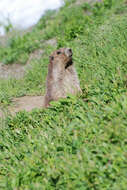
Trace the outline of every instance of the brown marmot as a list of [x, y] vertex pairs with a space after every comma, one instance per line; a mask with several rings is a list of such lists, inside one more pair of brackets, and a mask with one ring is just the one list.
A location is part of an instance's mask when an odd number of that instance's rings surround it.
[[68, 95], [66, 94], [74, 94], [74, 95], [80, 92], [81, 92], [80, 85], [78, 78], [72, 59], [72, 50], [69, 48], [60, 48], [60, 49], [53, 52], [50, 57], [50, 62], [48, 66], [48, 73], [46, 83], [46, 95], [45, 93], [44, 101], [45, 107], [49, 106], [49, 102], [53, 100], [57, 100], [60, 98], [64, 98]]

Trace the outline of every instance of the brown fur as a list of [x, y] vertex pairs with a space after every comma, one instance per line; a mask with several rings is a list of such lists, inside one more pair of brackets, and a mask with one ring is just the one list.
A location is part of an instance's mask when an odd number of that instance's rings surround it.
[[44, 103], [46, 107], [49, 106], [49, 102], [53, 100], [57, 100], [60, 98], [64, 98], [68, 95], [66, 94], [74, 94], [74, 95], [80, 92], [81, 92], [80, 85], [78, 78], [72, 59], [72, 50], [68, 48], [60, 48], [60, 49], [52, 53], [52, 54], [50, 57], [50, 62], [48, 66], [48, 72], [46, 84], [46, 92], [44, 100]]

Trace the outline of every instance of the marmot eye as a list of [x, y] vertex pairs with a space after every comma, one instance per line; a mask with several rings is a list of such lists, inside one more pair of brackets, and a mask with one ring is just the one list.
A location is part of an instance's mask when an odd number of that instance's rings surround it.
[[50, 56], [50, 60], [54, 60], [54, 57], [52, 56]]
[[61, 54], [61, 52], [59, 51], [57, 51], [57, 54]]

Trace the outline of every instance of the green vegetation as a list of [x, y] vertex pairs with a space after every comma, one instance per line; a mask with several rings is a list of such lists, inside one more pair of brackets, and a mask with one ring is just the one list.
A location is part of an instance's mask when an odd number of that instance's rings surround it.
[[127, 73], [127, 4], [122, 0], [105, 0], [101, 3], [91, 4], [86, 3], [75, 5], [75, 1], [69, 1], [57, 12], [49, 12], [45, 15], [31, 32], [21, 37], [17, 36], [9, 40], [7, 47], [0, 49], [0, 57], [5, 63], [20, 62], [25, 63], [31, 52], [39, 48], [44, 48], [45, 52], [40, 60], [34, 60], [31, 68], [22, 79], [18, 80], [14, 79], [0, 80], [0, 103], [4, 106], [11, 104], [11, 98], [25, 95], [38, 94], [44, 94], [45, 86], [45, 79], [47, 71], [48, 57], [55, 48], [45, 44], [44, 41], [49, 39], [56, 38], [58, 47], [64, 46], [71, 47], [74, 53], [74, 59], [80, 80], [83, 95], [76, 97], [70, 96], [57, 102], [52, 102], [52, 106], [48, 109], [34, 110], [30, 113], [24, 111], [17, 113], [15, 117], [9, 116], [0, 120], [1, 129], [0, 130], [0, 189], [17, 190], [101, 190], [127, 190]]

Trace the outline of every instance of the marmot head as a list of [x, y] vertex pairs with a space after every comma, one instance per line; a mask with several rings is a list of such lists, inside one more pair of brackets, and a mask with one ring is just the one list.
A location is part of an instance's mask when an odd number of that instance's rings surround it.
[[65, 69], [71, 65], [73, 64], [72, 59], [72, 50], [69, 48], [61, 48], [57, 50], [51, 54], [50, 59], [50, 63], [57, 64], [62, 64], [62, 67], [63, 65]]

